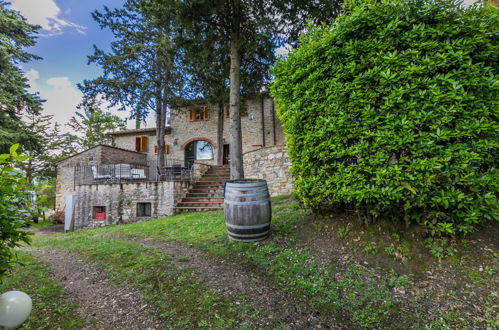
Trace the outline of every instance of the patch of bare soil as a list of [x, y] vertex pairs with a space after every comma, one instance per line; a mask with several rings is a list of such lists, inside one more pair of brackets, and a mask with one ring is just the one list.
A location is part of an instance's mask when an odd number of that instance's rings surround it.
[[[317, 311], [310, 310], [294, 296], [277, 288], [269, 279], [256, 273], [253, 269], [249, 269], [226, 260], [219, 260], [196, 248], [191, 245], [174, 242], [162, 242], [150, 239], [127, 238], [119, 236], [113, 236], [118, 239], [127, 239], [138, 243], [143, 246], [156, 249], [172, 257], [173, 263], [179, 267], [188, 267], [195, 273], [197, 278], [202, 281], [209, 287], [223, 296], [236, 299], [241, 296], [245, 297], [252, 307], [271, 318], [276, 318], [292, 329], [309, 329], [313, 328], [334, 329], [343, 328], [330, 320], [323, 320]], [[265, 327], [265, 321], [260, 325]]]
[[83, 323], [82, 329], [162, 329], [161, 323], [154, 318], [154, 308], [145, 303], [139, 292], [125, 287], [116, 287], [110, 283], [98, 265], [87, 261], [75, 254], [53, 249], [43, 249], [39, 250], [29, 250], [32, 254], [48, 263], [52, 267], [52, 278], [62, 286], [65, 298], [77, 305], [77, 311]]
[[324, 217], [318, 216], [303, 224], [298, 230], [300, 243], [308, 247], [317, 263], [324, 267], [332, 265], [345, 269], [352, 264], [375, 272], [381, 277], [387, 277], [393, 269], [397, 274], [408, 276], [409, 284], [404, 287], [394, 287], [393, 290], [401, 300], [405, 301], [408, 307], [416, 302], [423, 303], [428, 313], [455, 314], [473, 323], [473, 327], [491, 329], [487, 321], [497, 315], [499, 279], [497, 272], [499, 268], [499, 222], [490, 223], [464, 239], [434, 239], [434, 249], [439, 249], [438, 245], [445, 241], [444, 250], [445, 256], [441, 259], [431, 249], [427, 240], [430, 235], [419, 226], [408, 227], [384, 221], [367, 226], [358, 223], [353, 214], [342, 211]]

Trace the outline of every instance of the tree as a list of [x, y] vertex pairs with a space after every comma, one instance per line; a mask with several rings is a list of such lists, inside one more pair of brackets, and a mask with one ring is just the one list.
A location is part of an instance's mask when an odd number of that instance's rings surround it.
[[79, 107], [84, 109], [82, 112], [76, 112], [76, 116], [72, 117], [67, 125], [72, 128], [75, 132], [79, 133], [83, 136], [78, 139], [77, 143], [81, 149], [87, 149], [99, 144], [105, 144], [112, 145], [112, 140], [107, 132], [126, 128], [124, 121], [119, 117], [108, 112], [104, 112], [102, 109], [98, 108], [99, 104], [94, 104], [86, 105], [84, 104]]
[[[179, 45], [183, 51], [182, 63], [189, 79], [189, 86], [193, 95], [201, 96], [205, 102], [216, 104], [218, 109], [217, 138], [218, 149], [217, 162], [221, 165], [223, 156], [224, 107], [229, 101], [229, 86], [230, 59], [229, 55], [230, 43], [228, 39], [224, 39], [218, 30], [214, 29], [207, 25], [199, 25], [187, 30], [182, 34]], [[258, 94], [263, 83], [268, 77], [268, 69], [258, 67], [258, 58], [264, 57], [264, 53], [252, 58], [243, 58], [241, 70], [241, 85], [243, 97], [250, 97]], [[273, 48], [269, 44], [267, 49]]]
[[28, 184], [32, 185], [35, 181], [55, 179], [56, 174], [54, 167], [54, 163], [63, 158], [79, 151], [78, 143], [79, 138], [68, 133], [61, 134], [60, 125], [56, 122], [54, 123], [52, 115], [46, 115], [30, 114], [24, 119], [26, 128], [37, 138], [38, 144], [34, 146], [30, 145], [25, 145], [22, 151], [28, 157], [26, 161], [22, 162], [18, 166], [24, 173]]
[[275, 59], [275, 48], [287, 42], [291, 42], [303, 28], [309, 13], [315, 12], [314, 5], [321, 7], [320, 17], [332, 18], [338, 14], [339, 2], [321, 1], [315, 1], [311, 3], [307, 1], [267, 1], [263, 0], [253, 1], [246, 0], [216, 1], [201, 0], [197, 1], [180, 1], [181, 17], [184, 25], [195, 31], [199, 31], [212, 29], [218, 31], [220, 38], [220, 43], [229, 42], [230, 67], [229, 71], [230, 89], [229, 93], [230, 105], [230, 133], [231, 179], [244, 178], [244, 173], [242, 159], [242, 145], [240, 111], [241, 81], [241, 67], [244, 60], [253, 61], [257, 73], [263, 78], [268, 77], [268, 69]]
[[29, 243], [31, 233], [20, 229], [27, 224], [29, 218], [32, 216], [35, 209], [30, 207], [29, 193], [25, 189], [26, 181], [23, 175], [16, 167], [20, 162], [27, 160], [25, 156], [18, 155], [16, 151], [20, 145], [13, 145], [10, 149], [10, 154], [0, 154], [0, 252], [0, 282], [11, 266], [15, 257], [14, 248], [19, 247], [21, 243]]
[[[145, 118], [151, 111], [156, 114], [157, 145], [159, 150], [163, 150], [166, 120], [169, 107], [173, 106], [182, 90], [182, 84], [181, 73], [178, 66], [178, 53], [174, 41], [173, 35], [176, 31], [174, 24], [174, 10], [163, 3], [160, 9], [154, 1], [127, 0], [122, 9], [109, 10], [106, 6], [102, 13], [97, 11], [93, 13], [93, 17], [102, 28], [109, 28], [116, 38], [111, 44], [111, 51], [107, 53], [96, 47], [93, 55], [89, 57], [89, 62], [98, 64], [104, 71], [103, 76], [91, 81], [86, 81], [80, 87], [85, 95], [92, 97], [104, 96], [114, 106], [118, 106], [123, 110], [131, 109], [131, 117], [140, 119]], [[164, 164], [164, 153], [158, 152], [158, 160], [159, 164]]]
[[497, 220], [499, 183], [497, 170], [499, 89], [498, 50], [499, 15], [497, 9], [479, 6], [466, 9], [453, 0], [427, 1], [423, 0], [361, 1], [352, 0], [346, 3], [345, 11], [333, 24], [313, 29], [302, 38], [299, 47], [275, 65], [272, 92], [278, 105], [278, 113], [287, 136], [288, 150], [291, 161], [296, 195], [308, 206], [318, 209], [328, 206], [349, 206], [356, 209], [360, 219], [367, 223], [382, 217], [407, 223], [421, 223], [433, 234], [465, 234], [471, 232], [480, 222]]
[[34, 59], [40, 59], [36, 56], [28, 53], [23, 50], [23, 48], [35, 45], [35, 39], [34, 35], [39, 27], [28, 24], [22, 16], [17, 12], [7, 8], [7, 2], [0, 0], [0, 51], [0, 152], [7, 152], [12, 144], [19, 143], [23, 146], [39, 147], [40, 145], [35, 135], [21, 122], [22, 115], [38, 113], [41, 109], [41, 102], [38, 96], [27, 92], [28, 85], [27, 80], [19, 66], [19, 64], [27, 62]]

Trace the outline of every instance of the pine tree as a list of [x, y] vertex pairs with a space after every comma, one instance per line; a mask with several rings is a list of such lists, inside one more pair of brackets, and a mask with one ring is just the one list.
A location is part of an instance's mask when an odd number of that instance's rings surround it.
[[22, 116], [30, 114], [37, 114], [41, 109], [41, 102], [38, 95], [27, 92], [28, 85], [23, 71], [19, 67], [19, 65], [35, 59], [40, 58], [23, 50], [35, 44], [35, 33], [40, 27], [28, 24], [24, 18], [17, 12], [7, 8], [7, 2], [0, 1], [0, 153], [6, 153], [12, 144], [18, 143], [22, 146], [39, 147], [38, 137], [28, 130], [21, 120]]
[[[103, 75], [91, 81], [86, 81], [79, 87], [87, 97], [94, 98], [102, 96], [110, 102], [111, 106], [117, 106], [122, 110], [131, 110], [131, 118], [144, 119], [151, 112], [156, 114], [157, 143], [159, 150], [163, 150], [166, 121], [169, 107], [174, 105], [182, 88], [182, 81], [180, 71], [177, 65], [178, 55], [173, 36], [175, 32], [173, 8], [166, 8], [163, 3], [159, 11], [158, 4], [152, 1], [127, 0], [122, 8], [111, 10], [105, 6], [103, 12], [95, 11], [92, 16], [102, 28], [109, 28], [116, 39], [111, 44], [110, 51], [106, 52], [94, 46], [94, 54], [89, 57], [89, 62], [98, 64], [104, 71]], [[158, 153], [158, 160], [159, 164], [164, 164], [164, 153]]]

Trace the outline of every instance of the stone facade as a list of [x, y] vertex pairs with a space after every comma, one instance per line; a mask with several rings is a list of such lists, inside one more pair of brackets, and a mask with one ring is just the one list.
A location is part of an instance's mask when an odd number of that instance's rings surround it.
[[272, 196], [287, 194], [292, 193], [292, 179], [289, 173], [290, 166], [291, 164], [284, 144], [279, 146], [275, 146], [263, 148], [245, 153], [243, 156], [244, 169], [246, 178], [255, 178], [267, 180], [269, 191]]
[[99, 145], [91, 148], [80, 153], [67, 158], [57, 163], [56, 174], [57, 172], [55, 209], [55, 219], [61, 223], [64, 219], [65, 196], [74, 194], [76, 189], [75, 182], [75, 166], [91, 164], [116, 164], [121, 163], [144, 164], [146, 160], [146, 155], [117, 148], [103, 145]]
[[[189, 110], [199, 108], [199, 104], [172, 110], [170, 125], [165, 136], [165, 142], [169, 147], [169, 152], [165, 157], [185, 161], [185, 150], [189, 143], [198, 140], [208, 141], [213, 147], [213, 159], [202, 159], [205, 164], [216, 165], [217, 149], [224, 147], [217, 144], [218, 105], [207, 105], [207, 117], [202, 120], [192, 120]], [[275, 107], [271, 98], [265, 97], [246, 101], [244, 108], [245, 115], [241, 116], [241, 122], [243, 153], [251, 151], [266, 146], [284, 144], [284, 134], [280, 123], [275, 113]], [[115, 145], [120, 148], [131, 150], [135, 150], [135, 140], [137, 136], [147, 136], [147, 149], [145, 153], [149, 159], [156, 159], [155, 149], [156, 139], [154, 129], [140, 129], [138, 130], [129, 130], [126, 134], [119, 132], [112, 134]], [[229, 131], [230, 123], [227, 110], [224, 104], [224, 130], [223, 134], [224, 144], [229, 144]]]
[[[173, 214], [173, 208], [186, 194], [190, 186], [190, 182], [175, 181], [169, 182], [161, 181], [159, 182], [141, 182], [82, 185], [77, 186], [75, 191], [76, 199], [75, 205], [74, 230], [98, 226], [129, 223], [144, 220], [148, 220]], [[150, 204], [150, 216], [138, 216], [138, 203]], [[97, 219], [95, 213], [97, 207], [105, 212], [105, 219]]]

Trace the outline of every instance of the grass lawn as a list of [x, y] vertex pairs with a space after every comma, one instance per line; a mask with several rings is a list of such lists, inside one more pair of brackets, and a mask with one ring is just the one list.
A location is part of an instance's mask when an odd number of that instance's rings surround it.
[[[209, 289], [187, 268], [175, 266], [170, 257], [154, 249], [141, 246], [129, 239], [142, 238], [186, 244], [207, 252], [217, 259], [240, 265], [271, 280], [281, 290], [291, 294], [297, 302], [313, 310], [326, 323], [343, 325], [352, 328], [457, 328], [498, 327], [497, 267], [498, 256], [494, 239], [497, 229], [495, 224], [481, 233], [461, 241], [427, 239], [416, 227], [407, 229], [381, 222], [367, 228], [356, 223], [348, 213], [340, 213], [326, 217], [312, 215], [287, 196], [272, 198], [273, 209], [272, 236], [260, 243], [240, 243], [227, 240], [222, 211], [179, 214], [161, 219], [125, 225], [110, 226], [66, 234], [56, 234], [34, 237], [33, 248], [56, 248], [76, 252], [94, 261], [101, 263], [116, 285], [130, 285], [141, 291], [145, 299], [156, 306], [165, 325], [174, 328], [229, 328], [253, 321], [267, 317], [254, 311], [250, 302], [241, 297], [238, 303]], [[37, 264], [32, 262], [25, 268], [18, 268], [15, 273], [18, 283], [27, 283], [24, 279]], [[277, 315], [267, 327], [278, 329], [281, 325]]]
[[64, 298], [61, 291], [61, 287], [51, 279], [50, 273], [50, 269], [40, 261], [34, 258], [30, 254], [23, 252], [18, 253], [19, 260], [22, 264], [16, 265], [11, 276], [7, 276], [6, 280], [0, 284], [0, 292], [15, 290], [26, 292], [31, 297], [33, 304], [33, 309], [29, 318], [22, 326], [26, 329], [53, 329], [56, 325], [62, 329], [72, 329], [77, 328], [81, 325], [81, 321], [74, 313], [75, 306], [67, 302]]

